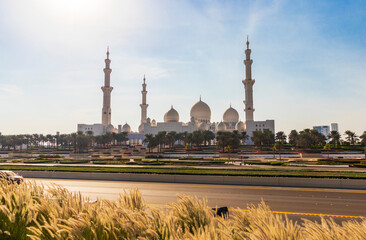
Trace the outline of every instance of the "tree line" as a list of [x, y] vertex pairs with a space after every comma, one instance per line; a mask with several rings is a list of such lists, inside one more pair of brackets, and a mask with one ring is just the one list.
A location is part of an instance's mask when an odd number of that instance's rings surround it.
[[161, 148], [167, 146], [172, 149], [176, 145], [183, 145], [187, 150], [193, 147], [197, 147], [211, 145], [214, 140], [216, 141], [216, 145], [224, 151], [226, 147], [230, 147], [234, 149], [239, 147], [240, 143], [248, 139], [248, 135], [244, 132], [232, 131], [234, 132], [219, 132], [215, 135], [212, 131], [206, 130], [204, 131], [195, 131], [191, 133], [186, 132], [178, 133], [173, 131], [171, 132], [167, 132], [165, 131], [159, 132], [155, 135], [151, 134], [146, 134], [143, 142], [147, 145], [150, 153], [153, 148], [158, 148], [158, 151], [161, 152]]
[[69, 151], [73, 150], [77, 152], [83, 151], [91, 147], [95, 146], [99, 147], [103, 146], [104, 147], [114, 145], [121, 145], [126, 141], [128, 141], [128, 133], [124, 132], [120, 133], [107, 133], [103, 135], [97, 136], [93, 136], [93, 132], [89, 131], [84, 134], [80, 131], [76, 133], [66, 134], [58, 134], [54, 135], [50, 134], [45, 135], [41, 134], [31, 134], [9, 135], [0, 135], [0, 140], [1, 150], [23, 150], [23, 146], [25, 146], [25, 149], [46, 149], [69, 150]]
[[[108, 133], [98, 136], [93, 136], [93, 131], [87, 131], [85, 135], [81, 132], [66, 134], [58, 134], [54, 135], [50, 134], [31, 134], [9, 135], [0, 135], [0, 140], [1, 150], [24, 150], [21, 148], [32, 149], [39, 149], [46, 148], [51, 149], [66, 150], [78, 152], [83, 151], [91, 147], [108, 147], [112, 145], [121, 145], [125, 143], [129, 140], [127, 132], [117, 133]], [[344, 140], [338, 131], [331, 131], [329, 135], [325, 136], [314, 129], [305, 129], [301, 131], [293, 130], [287, 136], [282, 130], [275, 134], [266, 129], [262, 131], [254, 131], [250, 139], [254, 145], [260, 148], [265, 147], [273, 147], [280, 150], [285, 144], [295, 147], [302, 148], [313, 148], [325, 146], [328, 138], [330, 144], [336, 147], [343, 146], [366, 145], [366, 130], [359, 136], [354, 132], [348, 130], [344, 132], [345, 137]], [[195, 131], [191, 133], [185, 132], [180, 133], [174, 132], [160, 132], [155, 135], [150, 134], [146, 134], [143, 143], [146, 144], [150, 151], [156, 147], [160, 153], [162, 147], [167, 147], [172, 148], [176, 145], [182, 145], [188, 148], [211, 145], [213, 142], [223, 151], [230, 151], [238, 148], [241, 144], [246, 142], [249, 138], [246, 132], [240, 132], [236, 131], [230, 132], [217, 132], [216, 134], [208, 130], [204, 131]]]
[[328, 136], [323, 135], [314, 129], [305, 129], [302, 131], [298, 132], [294, 130], [291, 131], [288, 137], [288, 143], [293, 146], [308, 148], [320, 146], [325, 146], [327, 138], [330, 144], [336, 147], [343, 146], [366, 145], [366, 130], [359, 137], [353, 132], [349, 130], [345, 131], [344, 136], [345, 134], [345, 139], [342, 139], [341, 134], [337, 131], [331, 131]]

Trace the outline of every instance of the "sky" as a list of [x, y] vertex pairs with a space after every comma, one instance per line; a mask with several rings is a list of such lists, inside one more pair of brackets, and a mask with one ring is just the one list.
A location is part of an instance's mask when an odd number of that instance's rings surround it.
[[283, 131], [288, 134], [292, 129], [300, 130], [318, 125], [329, 125], [334, 122], [339, 124], [339, 131], [351, 130], [359, 134], [366, 130], [366, 23], [366, 1], [360, 0], [345, 1], [265, 0], [215, 1], [123, 0], [16, 0], [12, 1], [0, 0], [0, 133], [5, 134], [76, 132], [78, 123], [101, 123], [102, 92], [100, 87], [104, 84], [104, 62], [107, 46], [110, 48], [112, 97], [112, 123], [116, 126], [128, 122], [136, 132], [140, 122], [142, 79], [146, 74], [148, 111], [148, 116], [159, 122], [172, 105], [179, 113], [181, 122], [189, 122], [191, 108], [200, 98], [211, 107], [211, 122], [221, 121], [223, 113], [231, 104], [239, 113], [240, 119], [244, 120], [244, 53], [247, 34], [252, 48], [254, 88], [254, 120], [274, 119], [276, 131]]

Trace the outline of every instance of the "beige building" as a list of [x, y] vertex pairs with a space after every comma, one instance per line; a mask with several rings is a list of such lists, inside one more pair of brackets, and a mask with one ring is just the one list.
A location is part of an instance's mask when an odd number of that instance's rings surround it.
[[[149, 105], [147, 103], [147, 88], [146, 79], [144, 75], [141, 92], [142, 96], [140, 125], [137, 132], [133, 132], [129, 124], [119, 125], [117, 130], [111, 123], [111, 93], [113, 89], [110, 85], [110, 75], [112, 70], [110, 68], [109, 49], [107, 52], [107, 57], [105, 61], [104, 75], [105, 73], [104, 86], [102, 87], [103, 95], [102, 124], [78, 124], [78, 130], [83, 132], [92, 131], [94, 135], [101, 135], [107, 132], [129, 132], [130, 142], [135, 143], [141, 143], [146, 134], [156, 134], [161, 131], [172, 132], [170, 131], [181, 132], [192, 132], [198, 130], [202, 131], [209, 130], [215, 133], [222, 131], [232, 131], [236, 130], [240, 132], [246, 131], [250, 137], [254, 131], [261, 131], [267, 129], [274, 133], [275, 131], [275, 125], [274, 120], [256, 121], [254, 119], [253, 85], [255, 81], [252, 77], [252, 68], [253, 61], [251, 58], [251, 50], [247, 38], [245, 53], [245, 58], [244, 62], [245, 70], [245, 78], [242, 82], [244, 86], [245, 99], [244, 104], [245, 122], [241, 122], [239, 112], [231, 106], [223, 112], [222, 121], [218, 122], [211, 121], [211, 110], [208, 104], [201, 99], [192, 106], [190, 110], [190, 121], [186, 122], [181, 121], [179, 117], [179, 112], [172, 107], [165, 113], [163, 122], [157, 122], [148, 117], [147, 109]], [[248, 139], [248, 143], [252, 142]]]

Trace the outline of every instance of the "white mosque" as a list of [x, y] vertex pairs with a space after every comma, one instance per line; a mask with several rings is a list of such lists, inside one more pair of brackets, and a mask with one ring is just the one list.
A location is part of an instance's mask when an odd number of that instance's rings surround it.
[[[105, 62], [106, 65], [104, 69], [105, 77], [105, 84], [102, 88], [103, 94], [102, 124], [78, 124], [77, 130], [87, 134], [89, 130], [95, 135], [101, 135], [107, 132], [117, 132], [115, 133], [126, 132], [129, 134], [130, 144], [141, 144], [146, 134], [156, 134], [161, 131], [172, 132], [170, 131], [181, 132], [189, 132], [209, 130], [215, 133], [222, 131], [232, 131], [236, 130], [240, 132], [246, 131], [249, 136], [255, 131], [261, 131], [267, 129], [274, 133], [275, 131], [274, 120], [258, 121], [254, 121], [253, 94], [253, 86], [256, 80], [252, 79], [251, 66], [253, 61], [250, 57], [251, 51], [248, 39], [246, 43], [247, 47], [245, 51], [246, 59], [244, 60], [245, 70], [245, 80], [241, 81], [244, 84], [245, 92], [244, 110], [245, 114], [245, 122], [239, 121], [239, 112], [230, 106], [223, 114], [223, 121], [219, 122], [211, 122], [211, 109], [200, 97], [199, 101], [193, 105], [190, 111], [190, 121], [186, 123], [179, 121], [179, 113], [172, 107], [164, 114], [164, 122], [157, 122], [147, 117], [147, 107], [148, 109], [147, 99], [146, 80], [144, 75], [142, 88], [141, 118], [140, 125], [137, 132], [133, 132], [128, 124], [118, 125], [117, 130], [111, 123], [111, 93], [113, 89], [110, 85], [110, 75], [112, 70], [110, 68], [109, 49], [107, 52], [107, 58]], [[249, 137], [248, 143], [252, 143]]]

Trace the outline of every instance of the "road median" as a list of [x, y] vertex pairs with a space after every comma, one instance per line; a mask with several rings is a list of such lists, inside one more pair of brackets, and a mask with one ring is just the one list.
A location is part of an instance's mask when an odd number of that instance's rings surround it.
[[2, 166], [2, 169], [12, 170], [27, 178], [75, 179], [90, 180], [132, 181], [147, 182], [186, 183], [209, 184], [266, 186], [293, 187], [338, 188], [357, 189], [366, 189], [366, 174], [357, 172], [327, 171], [317, 171], [298, 169], [288, 169], [284, 170], [272, 169], [225, 169], [169, 168], [107, 168], [69, 167], [60, 166], [55, 167], [19, 166]]

